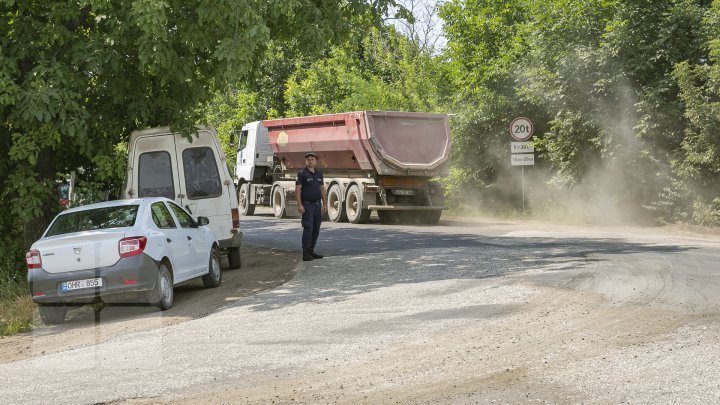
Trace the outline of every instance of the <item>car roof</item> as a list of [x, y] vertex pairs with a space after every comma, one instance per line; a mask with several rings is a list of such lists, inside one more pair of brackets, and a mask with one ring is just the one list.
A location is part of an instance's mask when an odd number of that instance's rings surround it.
[[74, 212], [100, 208], [113, 207], [131, 205], [140, 205], [144, 203], [148, 203], [150, 204], [159, 201], [173, 201], [165, 197], [144, 197], [146, 198], [125, 199], [101, 202], [71, 208], [60, 213], [61, 214], [70, 213]]

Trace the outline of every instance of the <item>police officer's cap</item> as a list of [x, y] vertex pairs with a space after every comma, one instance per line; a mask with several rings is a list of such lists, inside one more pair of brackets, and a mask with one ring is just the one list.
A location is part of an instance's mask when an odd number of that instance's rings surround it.
[[318, 158], [317, 154], [316, 154], [313, 152], [308, 152], [305, 154], [305, 158], [307, 158], [311, 156], [316, 158], [316, 159]]

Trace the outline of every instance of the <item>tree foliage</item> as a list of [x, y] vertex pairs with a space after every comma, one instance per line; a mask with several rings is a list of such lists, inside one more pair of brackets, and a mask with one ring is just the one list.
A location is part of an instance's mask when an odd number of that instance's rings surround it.
[[[690, 0], [645, 0], [611, 1], [542, 0], [537, 2], [480, 0], [474, 1], [454, 0], [441, 8], [448, 36], [449, 67], [458, 89], [455, 105], [464, 117], [455, 128], [456, 162], [463, 176], [480, 190], [489, 190], [476, 198], [492, 202], [513, 176], [507, 172], [508, 136], [504, 129], [514, 116], [527, 115], [536, 123], [535, 145], [539, 159], [537, 173], [548, 172], [542, 192], [536, 201], [544, 199], [549, 205], [561, 204], [567, 190], [581, 190], [586, 199], [617, 205], [635, 218], [643, 216], [663, 221], [691, 220], [709, 225], [713, 221], [699, 221], [693, 206], [704, 212], [716, 210], [717, 189], [708, 185], [715, 182], [708, 148], [715, 144], [702, 135], [717, 115], [709, 102], [713, 99], [712, 74], [717, 61], [708, 54], [717, 38], [716, 1]], [[473, 160], [468, 150], [479, 151], [479, 159]], [[698, 176], [704, 180], [693, 185], [689, 180]], [[680, 201], [692, 201], [691, 206], [682, 207]], [[518, 206], [518, 194], [509, 197]]]

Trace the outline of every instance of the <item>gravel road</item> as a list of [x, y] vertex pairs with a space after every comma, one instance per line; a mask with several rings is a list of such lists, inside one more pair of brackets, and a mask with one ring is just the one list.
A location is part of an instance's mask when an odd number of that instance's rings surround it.
[[167, 322], [173, 315], [135, 307], [89, 324], [81, 317], [60, 328], [39, 328], [31, 334], [0, 340], [1, 402], [14, 403], [351, 403], [720, 403], [720, 293], [720, 237], [659, 229], [571, 227], [533, 223], [442, 221], [438, 227], [325, 224], [318, 249], [329, 257], [311, 262], [297, 262], [300, 230], [296, 219], [278, 221], [266, 215], [243, 218], [245, 237], [254, 257], [243, 270], [234, 270], [235, 284], [215, 293], [201, 312], [189, 310], [209, 292], [204, 289], [178, 298], [184, 315]]

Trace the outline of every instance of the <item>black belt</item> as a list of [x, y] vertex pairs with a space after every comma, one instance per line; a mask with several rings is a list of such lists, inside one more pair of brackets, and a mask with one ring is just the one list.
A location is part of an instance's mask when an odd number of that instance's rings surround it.
[[306, 201], [303, 201], [303, 203], [307, 203], [320, 204], [322, 200], [316, 200], [312, 201], [308, 200], [304, 200]]

